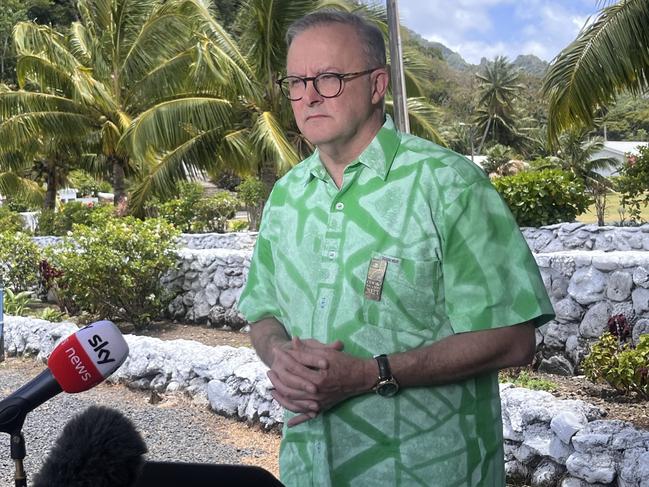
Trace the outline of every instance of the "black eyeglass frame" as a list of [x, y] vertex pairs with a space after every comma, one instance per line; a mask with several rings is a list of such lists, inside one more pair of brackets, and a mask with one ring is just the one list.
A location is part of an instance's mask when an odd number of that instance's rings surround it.
[[[318, 75], [310, 77], [286, 76], [275, 81], [283, 95], [290, 101], [298, 101], [302, 99], [304, 95], [298, 98], [291, 98], [282, 84], [286, 79], [297, 79], [301, 80], [304, 86], [305, 94], [307, 87], [307, 82], [311, 81], [317, 93], [324, 98], [334, 98], [340, 96], [343, 90], [345, 80], [351, 79], [372, 73], [377, 70], [385, 68], [384, 66], [377, 67], [362, 71], [346, 73], [327, 72], [319, 73]], [[333, 76], [339, 79], [340, 85], [339, 89], [335, 95], [325, 95], [320, 92], [317, 85], [317, 79], [323, 76]]]

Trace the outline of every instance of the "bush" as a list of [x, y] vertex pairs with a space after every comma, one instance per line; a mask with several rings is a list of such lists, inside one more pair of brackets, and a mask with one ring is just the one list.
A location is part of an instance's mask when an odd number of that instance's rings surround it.
[[88, 197], [97, 196], [98, 192], [112, 192], [112, 187], [109, 182], [99, 180], [83, 170], [74, 170], [69, 174], [68, 178], [70, 186], [77, 189], [78, 193], [83, 196], [90, 196]]
[[12, 211], [8, 208], [4, 206], [0, 206], [0, 229], [4, 232], [17, 232], [23, 230], [23, 224], [21, 216], [16, 212]]
[[106, 218], [93, 228], [83, 225], [75, 225], [71, 235], [61, 243], [48, 249], [47, 254], [50, 266], [63, 272], [59, 276], [53, 278], [55, 289], [62, 303], [73, 303], [73, 310], [67, 305], [65, 311], [84, 311], [96, 317], [129, 321], [137, 326], [147, 323], [152, 319], [161, 316], [170, 298], [165, 292], [160, 282], [162, 275], [170, 269], [176, 260], [175, 245], [178, 233], [171, 225], [161, 219], [138, 220], [132, 217]]
[[198, 183], [188, 182], [179, 183], [179, 198], [169, 200], [158, 205], [157, 210], [158, 216], [165, 219], [183, 233], [189, 233], [192, 229], [192, 224], [196, 219], [199, 203], [204, 195], [204, 190]]
[[[629, 323], [618, 323], [626, 320], [620, 315], [609, 320], [609, 331], [603, 334], [601, 338], [592, 346], [590, 352], [582, 363], [582, 368], [587, 378], [593, 382], [605, 381], [615, 389], [626, 394], [635, 393], [643, 399], [649, 399], [649, 334], [641, 334], [636, 347], [629, 341], [630, 331]], [[611, 325], [612, 320], [616, 321], [614, 329]]]
[[27, 311], [27, 306], [31, 300], [32, 294], [30, 291], [23, 291], [15, 294], [10, 288], [5, 289], [3, 304], [4, 312], [9, 315], [16, 316], [25, 316]]
[[4, 232], [0, 234], [0, 277], [5, 288], [8, 288], [16, 292], [30, 289], [36, 286], [37, 282], [37, 274], [40, 250], [28, 234], [21, 232]]
[[502, 168], [506, 166], [513, 157], [513, 152], [510, 147], [499, 144], [497, 144], [486, 150], [487, 158], [483, 164], [483, 168], [487, 174], [500, 173]]
[[197, 213], [194, 220], [191, 225], [192, 232], [200, 233], [211, 232], [225, 233], [228, 219], [233, 218], [240, 203], [236, 197], [227, 192], [221, 192], [209, 198], [200, 201], [197, 206]]
[[78, 202], [72, 201], [62, 205], [58, 210], [43, 210], [39, 218], [36, 234], [42, 236], [63, 236], [70, 232], [75, 224], [79, 224], [92, 226], [97, 218], [101, 219], [114, 214], [114, 208], [111, 204], [101, 205], [85, 204]]
[[268, 195], [267, 189], [261, 180], [251, 177], [246, 179], [237, 187], [238, 197], [246, 207], [250, 230], [254, 231], [258, 230], [264, 203]]
[[618, 190], [622, 195], [621, 201], [624, 208], [628, 210], [631, 221], [635, 223], [642, 223], [641, 215], [642, 207], [649, 205], [649, 147], [638, 147], [639, 156], [630, 155], [620, 170], [620, 175], [616, 180], [616, 186]]
[[576, 179], [567, 172], [560, 170], [545, 170], [537, 172], [527, 171], [511, 176], [500, 177], [494, 180], [494, 185], [503, 197], [520, 226], [530, 226], [535, 227], [563, 222], [570, 222], [586, 210], [591, 203], [591, 199], [586, 193], [582, 182]]

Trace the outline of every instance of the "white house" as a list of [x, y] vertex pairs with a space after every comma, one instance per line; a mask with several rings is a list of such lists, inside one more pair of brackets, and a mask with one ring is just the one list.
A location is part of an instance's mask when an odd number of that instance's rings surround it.
[[608, 168], [596, 171], [605, 176], [617, 175], [620, 167], [625, 161], [625, 155], [630, 154], [638, 155], [639, 153], [637, 149], [640, 146], [649, 146], [649, 142], [633, 141], [605, 141], [603, 149], [593, 155], [591, 159], [608, 158], [613, 158], [619, 161], [617, 167]]

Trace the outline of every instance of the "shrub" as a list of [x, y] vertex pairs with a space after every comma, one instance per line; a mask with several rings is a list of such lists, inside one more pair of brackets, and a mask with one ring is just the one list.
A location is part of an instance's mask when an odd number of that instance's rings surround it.
[[246, 179], [237, 187], [238, 197], [246, 207], [250, 230], [254, 231], [258, 230], [264, 203], [268, 195], [267, 189], [261, 180], [251, 177]]
[[63, 236], [70, 232], [74, 224], [93, 225], [97, 218], [102, 219], [107, 216], [111, 216], [115, 213], [113, 206], [109, 204], [103, 205], [84, 204], [79, 202], [72, 201], [63, 205], [57, 210], [43, 210], [39, 218], [36, 234], [41, 236], [46, 235]]
[[195, 218], [191, 225], [191, 230], [198, 233], [207, 232], [213, 232], [224, 233], [227, 228], [227, 221], [235, 216], [238, 207], [240, 203], [236, 197], [227, 192], [220, 192], [207, 199], [201, 200], [197, 206], [197, 213]]
[[486, 151], [487, 157], [483, 164], [483, 168], [487, 174], [496, 173], [500, 173], [502, 168], [506, 166], [513, 157], [513, 153], [510, 147], [499, 144], [496, 144]]
[[182, 232], [187, 233], [191, 231], [192, 224], [196, 218], [198, 206], [204, 194], [204, 190], [198, 183], [190, 182], [184, 182], [179, 184], [179, 198], [169, 200], [158, 205], [157, 210], [158, 216], [164, 219], [173, 225]]
[[32, 293], [28, 291], [23, 291], [15, 294], [10, 288], [5, 289], [3, 304], [4, 312], [9, 315], [16, 316], [24, 316], [27, 310], [27, 306], [31, 300]]
[[94, 228], [83, 225], [75, 225], [71, 235], [61, 243], [48, 249], [47, 254], [51, 266], [62, 271], [61, 275], [53, 278], [61, 301], [71, 303], [79, 310], [87, 312], [96, 317], [130, 321], [138, 327], [161, 315], [170, 297], [165, 292], [160, 282], [162, 275], [169, 270], [176, 260], [175, 245], [178, 233], [170, 224], [161, 219], [138, 220], [132, 217], [107, 218]]
[[628, 210], [631, 221], [635, 223], [642, 223], [641, 215], [642, 207], [649, 205], [649, 147], [638, 147], [639, 156], [630, 155], [620, 170], [620, 175], [615, 182], [618, 190], [622, 195], [621, 201], [624, 208]]
[[239, 219], [228, 220], [228, 227], [229, 231], [236, 232], [240, 232], [245, 230], [249, 228], [249, 224], [247, 221]]
[[560, 170], [544, 170], [539, 172], [527, 171], [511, 176], [500, 177], [494, 180], [494, 185], [503, 197], [520, 226], [531, 226], [535, 227], [557, 223], [574, 221], [575, 217], [585, 211], [591, 203], [582, 182], [576, 179], [567, 172]]
[[0, 206], [0, 229], [4, 232], [17, 232], [23, 230], [23, 224], [21, 216], [16, 212], [12, 211], [5, 206]]
[[626, 394], [634, 392], [644, 399], [649, 399], [649, 334], [641, 335], [635, 347], [630, 339], [632, 327], [624, 315], [617, 315], [609, 319], [609, 330], [601, 336], [599, 340], [592, 345], [590, 352], [582, 363], [582, 368], [587, 378], [593, 382], [605, 381], [615, 389]]
[[553, 392], [557, 390], [557, 386], [556, 383], [546, 379], [534, 377], [528, 370], [524, 369], [520, 370], [512, 369], [507, 369], [500, 372], [500, 382], [512, 382], [516, 387], [520, 387], [535, 390], [539, 390]]
[[39, 248], [32, 240], [28, 234], [21, 232], [4, 232], [0, 234], [0, 277], [5, 287], [17, 292], [30, 289], [37, 285], [37, 272], [40, 252]]
[[112, 187], [109, 182], [99, 180], [83, 170], [73, 170], [68, 177], [70, 186], [77, 189], [78, 193], [83, 196], [97, 196], [98, 192], [112, 192]]
[[52, 322], [62, 322], [65, 317], [65, 313], [62, 312], [53, 308], [48, 307], [42, 310], [39, 317], [44, 320]]

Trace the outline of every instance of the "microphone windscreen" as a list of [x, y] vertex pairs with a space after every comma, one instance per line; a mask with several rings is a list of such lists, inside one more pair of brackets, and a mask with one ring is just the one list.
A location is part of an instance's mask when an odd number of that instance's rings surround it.
[[54, 349], [48, 360], [48, 367], [57, 381], [65, 392], [72, 393], [82, 392], [91, 388], [113, 373], [124, 361], [128, 355], [128, 345], [116, 325], [109, 321], [99, 321], [86, 326], [64, 340]]
[[57, 441], [34, 480], [33, 487], [129, 487], [135, 484], [143, 464], [143, 456], [147, 451], [146, 444], [130, 420], [118, 411], [100, 406], [92, 406], [67, 423]]

